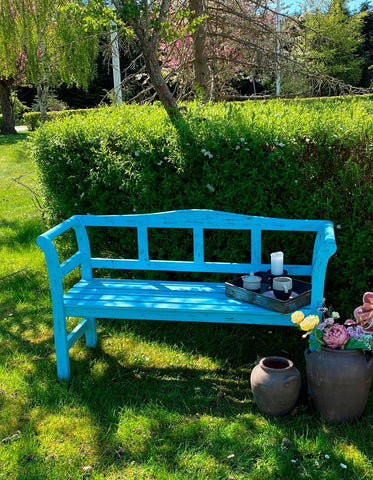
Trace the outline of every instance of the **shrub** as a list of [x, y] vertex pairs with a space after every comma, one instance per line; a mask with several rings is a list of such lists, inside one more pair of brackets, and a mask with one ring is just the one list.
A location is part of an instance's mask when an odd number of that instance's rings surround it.
[[[79, 109], [77, 110], [68, 110], [52, 111], [48, 112], [48, 119], [51, 120], [59, 119], [74, 115], [85, 115], [96, 110], [94, 109]], [[23, 114], [23, 119], [24, 123], [28, 128], [29, 130], [34, 131], [42, 125], [41, 116], [40, 112], [27, 112]]]
[[[52, 225], [76, 213], [106, 214], [162, 211], [189, 208], [206, 208], [247, 214], [290, 218], [329, 219], [335, 222], [338, 250], [328, 267], [326, 295], [329, 302], [349, 316], [372, 280], [371, 244], [373, 197], [373, 101], [356, 99], [347, 101], [300, 102], [296, 101], [276, 101], [222, 104], [203, 106], [192, 104], [177, 128], [171, 124], [160, 106], [124, 106], [120, 108], [105, 108], [84, 117], [75, 116], [48, 123], [35, 133], [31, 147], [39, 169], [47, 216]], [[280, 234], [267, 235], [263, 240], [263, 261], [268, 263], [271, 250], [283, 249], [287, 263], [311, 263], [312, 240], [301, 235]], [[247, 237], [232, 235], [216, 235], [208, 248], [207, 258], [223, 258], [234, 261], [248, 261], [250, 248]], [[181, 256], [179, 249], [185, 237], [181, 235], [168, 243], [157, 241], [157, 258]], [[108, 238], [100, 237], [100, 248], [111, 249]]]

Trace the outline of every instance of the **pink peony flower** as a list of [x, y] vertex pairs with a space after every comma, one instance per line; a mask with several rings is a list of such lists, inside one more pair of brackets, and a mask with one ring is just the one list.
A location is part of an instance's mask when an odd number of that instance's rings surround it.
[[350, 337], [348, 331], [343, 325], [336, 324], [324, 330], [323, 340], [329, 348], [335, 349], [341, 347], [347, 343]]
[[354, 310], [354, 316], [357, 322], [364, 327], [364, 331], [367, 333], [373, 333], [373, 292], [366, 292], [363, 297], [363, 304]]

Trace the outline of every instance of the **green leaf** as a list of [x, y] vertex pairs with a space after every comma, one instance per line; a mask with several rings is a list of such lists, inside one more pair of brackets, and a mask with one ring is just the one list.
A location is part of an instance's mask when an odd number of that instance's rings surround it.
[[345, 347], [347, 349], [366, 349], [367, 347], [367, 346], [364, 341], [355, 338], [351, 338], [347, 343]]
[[313, 334], [311, 334], [309, 340], [309, 347], [311, 351], [320, 351], [322, 346], [320, 342], [316, 338]]

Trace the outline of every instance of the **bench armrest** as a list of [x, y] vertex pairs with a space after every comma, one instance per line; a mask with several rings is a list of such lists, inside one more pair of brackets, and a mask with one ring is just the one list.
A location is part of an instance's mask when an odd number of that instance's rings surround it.
[[[92, 278], [92, 271], [90, 263], [91, 256], [88, 236], [85, 228], [77, 217], [73, 216], [60, 224], [54, 227], [38, 237], [36, 241], [38, 246], [43, 250], [45, 257], [51, 284], [62, 283], [62, 279], [75, 268], [80, 265], [82, 270], [82, 278], [88, 279]], [[60, 263], [58, 253], [53, 241], [56, 238], [70, 229], [75, 231], [78, 247], [78, 251], [64, 262]]]
[[327, 266], [330, 257], [336, 252], [337, 248], [335, 238], [334, 226], [332, 222], [325, 222], [324, 227], [319, 231], [315, 241], [312, 264], [312, 274], [311, 281], [312, 285], [311, 300], [311, 312], [314, 314], [318, 314], [317, 309], [322, 307], [323, 303], [324, 289]]

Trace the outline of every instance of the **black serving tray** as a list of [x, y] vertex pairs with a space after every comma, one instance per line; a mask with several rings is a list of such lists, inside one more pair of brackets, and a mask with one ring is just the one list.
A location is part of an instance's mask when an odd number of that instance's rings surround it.
[[[249, 290], [243, 287], [243, 277], [239, 277], [239, 278], [225, 282], [225, 294], [230, 297], [281, 313], [289, 313], [309, 304], [311, 300], [311, 284], [294, 278], [292, 276], [293, 284], [293, 293], [297, 294], [295, 297], [291, 296], [287, 301], [280, 300], [272, 296], [266, 296], [265, 293], [271, 291], [270, 283], [262, 280], [261, 292], [257, 293]], [[260, 275], [260, 273], [256, 273], [255, 275]]]

